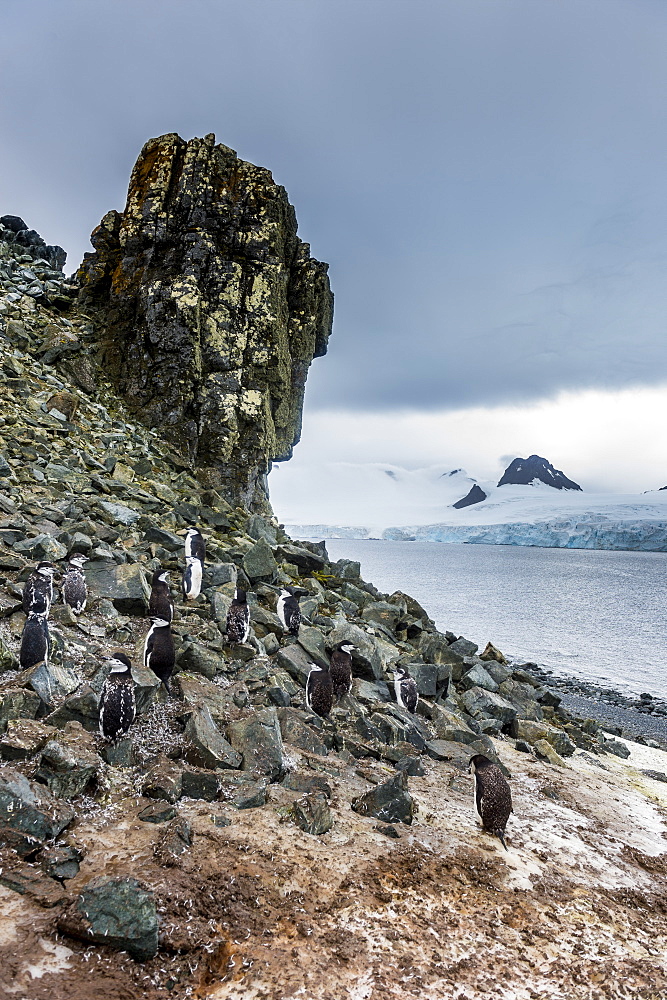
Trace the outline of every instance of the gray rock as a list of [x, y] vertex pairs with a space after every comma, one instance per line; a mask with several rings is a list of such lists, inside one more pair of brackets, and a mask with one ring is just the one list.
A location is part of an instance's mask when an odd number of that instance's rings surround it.
[[572, 755], [575, 750], [575, 745], [563, 730], [557, 728], [545, 722], [517, 718], [512, 722], [510, 733], [515, 739], [524, 740], [533, 746], [540, 740], [547, 739], [559, 755], [563, 757]]
[[48, 534], [41, 534], [37, 536], [14, 544], [14, 550], [24, 555], [32, 561], [36, 561], [46, 560], [54, 562], [64, 559], [67, 555], [67, 548], [59, 542], [52, 536]]
[[475, 741], [476, 735], [460, 716], [434, 704], [432, 717], [433, 727], [438, 738], [447, 742], [469, 744]]
[[399, 607], [394, 604], [382, 601], [367, 603], [363, 610], [361, 617], [366, 621], [384, 626], [389, 632], [393, 633], [401, 616]]
[[165, 530], [153, 525], [147, 528], [144, 534], [144, 540], [149, 543], [156, 543], [171, 552], [181, 551], [184, 547], [184, 539], [167, 530]]
[[605, 752], [610, 753], [620, 758], [627, 759], [631, 754], [630, 749], [623, 743], [619, 741], [605, 738], [602, 747]]
[[42, 662], [21, 673], [19, 680], [24, 685], [29, 686], [36, 692], [47, 707], [52, 708], [55, 702], [69, 695], [79, 688], [81, 681], [75, 670], [69, 667], [57, 665], [53, 662], [47, 663]]
[[332, 791], [329, 781], [323, 775], [299, 772], [289, 772], [285, 777], [282, 782], [283, 787], [299, 793], [320, 793], [326, 796], [331, 799]]
[[493, 660], [487, 660], [485, 663], [485, 668], [488, 673], [499, 686], [501, 683], [511, 677], [511, 672], [510, 668]]
[[0, 824], [41, 841], [51, 840], [58, 836], [74, 817], [74, 812], [70, 806], [56, 798], [44, 785], [30, 780], [18, 771], [8, 767], [0, 769]]
[[450, 646], [445, 637], [438, 633], [423, 633], [420, 642], [420, 652], [426, 662], [437, 664], [445, 664], [459, 668], [458, 678], [454, 670], [452, 670], [452, 676], [455, 681], [461, 677], [460, 668], [463, 664], [464, 654], [458, 652]]
[[172, 820], [176, 815], [176, 808], [168, 803], [158, 801], [149, 804], [138, 813], [137, 817], [140, 821], [155, 824], [160, 824]]
[[252, 782], [248, 781], [238, 784], [227, 783], [223, 777], [221, 782], [219, 796], [222, 801], [240, 810], [260, 807], [266, 804], [267, 798], [267, 780]]
[[0, 756], [7, 761], [25, 760], [35, 756], [57, 731], [52, 727], [32, 719], [13, 719], [8, 722], [5, 734], [0, 741]]
[[534, 749], [537, 757], [559, 767], [567, 767], [565, 760], [560, 756], [549, 742], [545, 738], [535, 742]]
[[5, 688], [0, 695], [0, 733], [4, 733], [7, 729], [8, 721], [14, 719], [34, 719], [41, 704], [41, 699], [34, 691], [21, 688]]
[[142, 787], [142, 794], [150, 798], [166, 801], [171, 804], [175, 803], [182, 795], [182, 769], [173, 761], [163, 756], [152, 766], [146, 775]]
[[407, 756], [399, 759], [395, 764], [396, 771], [397, 770], [405, 771], [408, 776], [426, 776], [426, 771], [420, 757], [416, 756]]
[[76, 902], [68, 912], [59, 919], [59, 929], [69, 935], [90, 943], [103, 944], [116, 950], [127, 951], [137, 960], [144, 961], [154, 957], [158, 949], [158, 926], [156, 906], [153, 893], [147, 890], [135, 879], [98, 877], [93, 879], [82, 889]]
[[262, 539], [268, 542], [270, 546], [276, 546], [277, 542], [277, 529], [264, 518], [257, 514], [253, 514], [248, 518], [245, 528], [246, 533], [252, 538], [257, 540]]
[[514, 706], [499, 695], [474, 686], [463, 694], [463, 702], [468, 713], [474, 718], [497, 718], [504, 724], [510, 723], [517, 715], [517, 711]]
[[498, 691], [499, 686], [482, 665], [477, 663], [469, 670], [464, 673], [460, 682], [461, 686], [464, 690], [468, 690], [474, 687], [478, 687], [488, 691], [494, 692]]
[[321, 792], [307, 793], [294, 801], [290, 812], [294, 822], [303, 831], [312, 835], [322, 835], [332, 828], [334, 821], [327, 799], [326, 795]]
[[139, 563], [128, 563], [116, 564], [106, 560], [94, 560], [86, 565], [86, 577], [90, 593], [95, 597], [108, 599], [121, 614], [144, 616], [147, 612], [149, 587], [146, 582], [143, 569]]
[[99, 729], [99, 695], [87, 684], [83, 684], [80, 689], [66, 698], [62, 705], [49, 715], [46, 721], [51, 725], [57, 728], [63, 728], [68, 722], [73, 721], [79, 722], [87, 731], [93, 732]]
[[461, 637], [449, 646], [450, 652], [458, 653], [463, 656], [471, 656], [476, 654], [478, 650], [478, 645], [471, 641]]
[[174, 864], [178, 857], [191, 847], [193, 835], [189, 822], [183, 817], [176, 816], [168, 825], [162, 833], [158, 842], [155, 847], [155, 853], [156, 859], [166, 865], [170, 866]]
[[221, 669], [224, 664], [224, 660], [221, 655], [196, 642], [187, 642], [179, 651], [177, 658], [177, 663], [180, 669], [201, 675], [212, 680]]
[[40, 851], [39, 858], [40, 866], [47, 875], [58, 880], [64, 880], [73, 878], [78, 874], [83, 854], [78, 848], [70, 844], [56, 844], [47, 847]]
[[7, 646], [2, 637], [0, 635], [0, 672], [18, 669], [18, 659], [11, 649]]
[[237, 566], [234, 563], [228, 562], [226, 563], [215, 563], [210, 565], [205, 568], [205, 579], [208, 586], [217, 587], [229, 584], [234, 587], [236, 586], [238, 574]]
[[391, 699], [389, 688], [383, 680], [379, 680], [374, 682], [368, 681], [358, 677], [353, 677], [352, 688], [352, 694], [360, 703], [368, 705], [377, 702], [389, 702]]
[[217, 799], [220, 791], [220, 784], [218, 773], [203, 769], [192, 767], [185, 767], [182, 773], [182, 797], [210, 801]]
[[196, 766], [212, 769], [223, 768], [239, 768], [242, 763], [242, 756], [224, 738], [213, 721], [210, 710], [207, 705], [202, 705], [193, 711], [186, 725], [185, 735], [189, 745], [186, 750], [185, 757], [188, 762]]
[[272, 707], [257, 712], [245, 719], [230, 724], [227, 728], [227, 736], [233, 748], [243, 756], [242, 769], [258, 775], [267, 775], [272, 781], [284, 774], [283, 747], [279, 720], [276, 709]]
[[277, 712], [283, 741], [299, 748], [325, 757], [328, 753], [327, 747], [318, 737], [314, 731], [305, 721], [305, 713], [300, 713], [291, 708], [278, 708]]
[[543, 718], [542, 710], [536, 699], [535, 690], [531, 685], [509, 678], [500, 684], [498, 693], [516, 707], [519, 715], [527, 719], [538, 721]]
[[279, 650], [276, 657], [277, 664], [283, 669], [303, 687], [305, 688], [306, 681], [311, 668], [312, 661], [310, 657], [298, 643], [294, 643]]
[[351, 580], [359, 580], [361, 573], [361, 566], [360, 562], [346, 559], [340, 559], [332, 565], [332, 570], [340, 579]]
[[329, 662], [329, 658], [326, 652], [324, 638], [321, 631], [317, 628], [301, 625], [299, 632], [298, 643], [305, 651], [308, 655], [311, 661], [321, 666], [328, 666]]
[[323, 570], [327, 564], [327, 558], [302, 546], [287, 544], [279, 547], [277, 551], [279, 558], [286, 562], [296, 565], [301, 573], [309, 573], [314, 571]]
[[271, 578], [278, 568], [271, 547], [263, 536], [255, 544], [245, 555], [242, 560], [243, 568], [249, 579], [252, 581], [263, 578]]
[[414, 802], [408, 790], [407, 772], [401, 770], [396, 772], [389, 780], [376, 786], [368, 792], [353, 800], [351, 806], [354, 811], [364, 816], [373, 816], [387, 823], [400, 822], [411, 825], [415, 810]]
[[441, 739], [436, 739], [426, 743], [427, 754], [435, 760], [445, 761], [458, 770], [462, 772], [468, 772], [470, 759], [475, 751], [468, 745], [464, 745], [460, 743]]
[[[141, 516], [139, 512], [126, 506], [112, 502], [101, 500], [97, 502], [102, 511], [107, 515], [105, 519], [109, 524], [118, 524], [129, 527], [135, 524]], [[89, 567], [85, 570], [88, 574]]]
[[35, 780], [43, 782], [53, 794], [59, 798], [70, 799], [85, 792], [103, 766], [100, 757], [85, 745], [81, 740], [64, 734], [57, 740], [51, 740], [43, 748]]
[[187, 710], [191, 710], [201, 705], [205, 705], [210, 711], [213, 721], [217, 723], [230, 721], [229, 714], [248, 705], [248, 691], [246, 685], [238, 681], [226, 687], [214, 683], [202, 676], [184, 673], [174, 676], [174, 687], [175, 691], [185, 703]]

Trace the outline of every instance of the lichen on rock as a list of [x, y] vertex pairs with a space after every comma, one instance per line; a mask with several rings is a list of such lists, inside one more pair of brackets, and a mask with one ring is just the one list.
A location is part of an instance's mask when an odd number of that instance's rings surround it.
[[302, 404], [308, 369], [314, 357], [325, 355], [334, 312], [326, 265], [311, 258], [308, 245], [298, 240], [296, 216], [283, 187], [275, 183], [269, 171], [244, 161], [211, 135], [186, 141], [174, 133], [147, 141], [132, 172], [125, 211], [107, 213], [90, 238], [96, 251], [86, 255], [78, 274], [82, 304], [92, 317], [102, 367], [135, 416], [156, 429], [231, 503], [260, 511], [267, 510], [266, 476], [273, 462], [288, 459], [300, 437]]

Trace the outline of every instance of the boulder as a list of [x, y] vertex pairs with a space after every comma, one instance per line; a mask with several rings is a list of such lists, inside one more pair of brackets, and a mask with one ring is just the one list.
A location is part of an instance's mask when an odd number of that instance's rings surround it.
[[25, 760], [34, 756], [57, 731], [52, 727], [41, 722], [29, 719], [15, 719], [8, 722], [5, 734], [0, 741], [0, 756], [7, 761]]
[[75, 693], [67, 697], [63, 703], [53, 712], [49, 715], [46, 721], [51, 725], [57, 728], [63, 728], [68, 722], [73, 721], [79, 722], [87, 731], [92, 732], [99, 730], [99, 696], [89, 684], [83, 684]]
[[117, 564], [108, 560], [93, 560], [86, 565], [86, 578], [91, 596], [108, 599], [120, 614], [146, 616], [149, 590], [142, 567], [139, 563], [127, 563]]
[[232, 782], [223, 777], [220, 783], [219, 797], [224, 802], [231, 805], [240, 810], [260, 807], [266, 804], [267, 798], [267, 780]]
[[311, 661], [320, 666], [328, 666], [329, 662], [329, 658], [326, 651], [324, 638], [320, 629], [301, 625], [299, 632], [298, 642], [308, 655]]
[[562, 757], [571, 756], [575, 750], [575, 745], [564, 731], [545, 722], [517, 718], [512, 722], [510, 733], [515, 739], [525, 741], [533, 746], [539, 741], [546, 739]]
[[18, 660], [16, 656], [6, 644], [0, 635], [0, 672], [5, 671], [18, 669]]
[[542, 710], [536, 699], [534, 688], [529, 684], [518, 681], [513, 678], [509, 678], [500, 684], [498, 692], [501, 696], [515, 706], [519, 715], [526, 719], [540, 721], [543, 717]]
[[281, 648], [276, 655], [276, 662], [283, 669], [303, 687], [305, 688], [306, 681], [311, 668], [312, 662], [311, 658], [307, 652], [296, 642], [291, 645]]
[[220, 787], [218, 772], [191, 766], [183, 769], [181, 777], [182, 785], [182, 797], [212, 802], [218, 798]]
[[57, 740], [51, 740], [43, 747], [36, 775], [36, 780], [43, 782], [56, 797], [70, 799], [85, 792], [88, 787], [103, 767], [102, 760], [81, 737], [87, 735], [81, 728], [81, 736], [75, 732], [60, 735]]
[[397, 772], [387, 781], [378, 785], [352, 801], [351, 808], [362, 816], [373, 816], [387, 823], [400, 822], [411, 825], [415, 811], [414, 801], [408, 790], [408, 782], [406, 772], [402, 770]]
[[290, 744], [303, 750], [323, 756], [329, 754], [326, 744], [320, 740], [314, 731], [305, 721], [307, 715], [291, 708], [286, 707], [277, 709], [281, 733], [284, 743]]
[[549, 741], [544, 738], [535, 742], [534, 748], [536, 755], [541, 759], [547, 761], [555, 766], [564, 767], [568, 766], [563, 758], [558, 754]]
[[137, 960], [144, 961], [155, 956], [158, 949], [158, 925], [156, 905], [153, 893], [145, 889], [135, 878], [117, 878], [99, 877], [93, 879], [84, 886], [74, 904], [59, 920], [58, 926], [63, 933], [89, 943], [102, 944], [120, 951], [127, 951]]
[[461, 716], [438, 705], [434, 705], [431, 719], [437, 738], [452, 743], [469, 744], [475, 741], [477, 736]]
[[168, 758], [163, 756], [152, 766], [145, 776], [142, 788], [142, 794], [150, 798], [166, 801], [171, 804], [175, 803], [182, 795], [182, 768], [175, 762]]
[[52, 535], [46, 534], [40, 534], [35, 537], [29, 538], [14, 544], [13, 549], [31, 561], [38, 562], [44, 560], [55, 562], [64, 559], [67, 555], [67, 548], [55, 539]]
[[186, 760], [193, 765], [210, 769], [223, 768], [237, 768], [241, 766], [242, 760], [241, 754], [235, 751], [224, 738], [213, 721], [210, 710], [207, 705], [201, 705], [193, 711], [186, 725], [185, 736], [188, 743], [185, 754]]
[[353, 674], [372, 681], [382, 680], [384, 671], [384, 662], [374, 637], [355, 625], [345, 620], [337, 619], [335, 627], [327, 636], [327, 645], [330, 650], [344, 640], [351, 642], [356, 647], [352, 654], [353, 664]]
[[260, 538], [250, 550], [244, 556], [242, 562], [243, 568], [249, 579], [253, 581], [264, 578], [272, 578], [278, 567], [271, 548], [265, 538]]
[[460, 684], [463, 690], [468, 690], [474, 687], [478, 687], [488, 691], [494, 692], [498, 691], [499, 686], [481, 664], [476, 663], [472, 668], [466, 671], [461, 678]]
[[332, 790], [330, 783], [323, 775], [300, 772], [288, 772], [282, 782], [283, 787], [299, 793], [320, 793], [325, 795], [326, 797], [331, 798]]
[[305, 832], [312, 835], [322, 835], [332, 828], [334, 821], [326, 795], [321, 792], [307, 793], [294, 801], [290, 811], [293, 820], [298, 827]]
[[0, 695], [0, 734], [6, 731], [9, 720], [14, 719], [34, 719], [40, 706], [41, 698], [33, 691], [20, 688], [5, 688]]
[[283, 748], [279, 719], [275, 708], [271, 707], [256, 712], [247, 718], [230, 724], [227, 728], [227, 736], [233, 748], [242, 755], [242, 769], [258, 775], [266, 775], [273, 781], [284, 773]]
[[25, 834], [40, 841], [51, 840], [58, 836], [74, 817], [74, 812], [70, 806], [57, 798], [43, 785], [29, 779], [24, 775], [12, 768], [7, 767], [0, 770], [0, 824], [20, 833]]
[[511, 723], [517, 715], [517, 710], [514, 706], [499, 695], [478, 687], [474, 687], [463, 694], [463, 702], [467, 712], [474, 718], [498, 718], [504, 725]]
[[367, 603], [362, 612], [361, 617], [366, 621], [384, 626], [390, 633], [394, 632], [397, 624], [401, 616], [400, 611], [400, 607], [385, 601]]
[[480, 656], [481, 660], [491, 661], [495, 661], [500, 664], [506, 665], [507, 661], [503, 654], [489, 641]]
[[177, 658], [177, 662], [179, 669], [198, 674], [212, 680], [224, 665], [223, 657], [200, 643], [192, 641], [184, 644], [179, 651]]
[[53, 707], [55, 702], [68, 696], [79, 688], [81, 680], [73, 668], [53, 663], [41, 662], [22, 673], [18, 679], [19, 683], [32, 688], [49, 709]]

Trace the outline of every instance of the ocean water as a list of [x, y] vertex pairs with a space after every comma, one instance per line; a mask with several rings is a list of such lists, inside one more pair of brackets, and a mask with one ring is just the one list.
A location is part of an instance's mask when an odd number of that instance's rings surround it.
[[515, 661], [533, 661], [559, 674], [575, 676], [634, 695], [644, 692], [667, 698], [667, 553], [586, 550], [344, 539], [326, 541], [331, 559], [347, 558], [361, 561], [362, 575], [384, 592], [405, 591], [420, 601], [441, 630], [449, 630], [477, 642], [482, 649], [488, 639]]

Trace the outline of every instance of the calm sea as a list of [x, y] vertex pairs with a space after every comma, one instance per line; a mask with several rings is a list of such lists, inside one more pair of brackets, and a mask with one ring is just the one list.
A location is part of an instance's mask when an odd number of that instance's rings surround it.
[[667, 698], [667, 554], [506, 546], [360, 540], [326, 540], [331, 559], [347, 558], [361, 561], [363, 577], [387, 593], [399, 589], [417, 598], [440, 628], [464, 636], [484, 646], [488, 639], [514, 660], [531, 660], [560, 674], [573, 675], [632, 694], [644, 692]]

